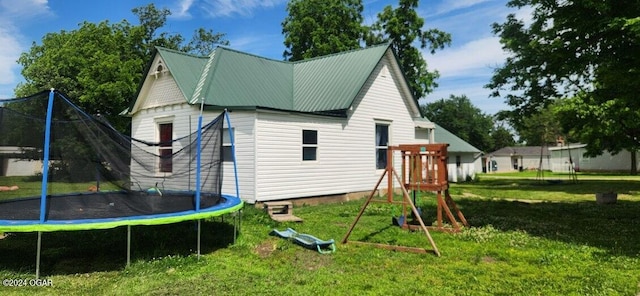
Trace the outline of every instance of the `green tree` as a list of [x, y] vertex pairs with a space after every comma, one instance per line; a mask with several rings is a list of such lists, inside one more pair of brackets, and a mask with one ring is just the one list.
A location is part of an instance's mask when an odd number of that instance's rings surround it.
[[286, 60], [295, 61], [334, 53], [359, 48], [365, 32], [365, 28], [362, 24], [363, 19], [362, 15], [363, 7], [361, 0], [293, 0], [288, 3], [287, 7], [288, 15], [282, 23], [282, 32], [285, 37], [284, 44], [286, 48], [283, 55]]
[[129, 128], [129, 120], [119, 115], [128, 105], [135, 94], [143, 75], [144, 66], [150, 61], [155, 45], [186, 51], [198, 51], [209, 49], [212, 44], [225, 42], [222, 34], [215, 34], [203, 29], [197, 30], [193, 41], [183, 47], [183, 37], [178, 34], [170, 34], [158, 31], [165, 23], [170, 11], [166, 9], [159, 10], [152, 4], [132, 10], [138, 16], [140, 25], [133, 25], [126, 21], [113, 24], [107, 21], [96, 23], [82, 22], [76, 30], [45, 34], [40, 44], [33, 43], [29, 51], [22, 53], [18, 61], [23, 67], [22, 74], [26, 82], [18, 85], [15, 91], [17, 96], [26, 96], [45, 89], [55, 88], [67, 94], [74, 102], [90, 114], [103, 114], [118, 130], [125, 131]]
[[559, 122], [551, 107], [547, 107], [540, 112], [527, 116], [518, 129], [518, 133], [521, 142], [523, 142], [530, 146], [534, 146], [555, 145], [557, 139], [563, 135]]
[[[636, 110], [640, 109], [640, 60], [640, 26], [640, 1], [592, 0], [572, 1], [512, 0], [507, 6], [518, 8], [529, 6], [533, 8], [533, 21], [528, 25], [511, 13], [504, 24], [493, 24], [494, 33], [499, 35], [504, 49], [511, 53], [505, 64], [496, 69], [488, 87], [493, 89], [493, 97], [506, 97], [506, 102], [514, 108], [509, 114], [513, 121], [521, 121], [538, 112], [555, 100], [571, 99], [567, 102], [561, 102], [559, 116], [569, 118], [560, 118], [566, 131], [571, 129], [586, 145], [590, 155], [597, 155], [606, 150], [615, 153], [624, 148], [632, 152], [632, 172], [635, 173], [635, 153], [640, 147], [640, 124]], [[583, 109], [569, 111], [567, 105]], [[587, 122], [587, 118], [598, 121]]]
[[[592, 157], [600, 155], [606, 150], [613, 154], [617, 154], [624, 149], [633, 149], [638, 146], [638, 136], [640, 136], [640, 112], [638, 108], [633, 109], [626, 105], [626, 101], [614, 99], [603, 101], [596, 96], [580, 94], [575, 97], [563, 100], [557, 104], [555, 109], [559, 116], [560, 125], [569, 133], [576, 136], [581, 143], [588, 143], [585, 155]], [[635, 150], [631, 150], [631, 167], [630, 174], [637, 175], [636, 156]]]
[[439, 76], [438, 71], [429, 71], [426, 62], [421, 53], [414, 45], [418, 43], [421, 49], [428, 48], [432, 55], [438, 49], [442, 49], [451, 43], [451, 35], [438, 29], [430, 29], [423, 31], [425, 20], [419, 16], [416, 10], [418, 6], [419, 0], [400, 0], [398, 7], [387, 6], [378, 15], [378, 19], [371, 27], [366, 39], [367, 45], [389, 42], [397, 55], [401, 66], [409, 84], [413, 95], [416, 100], [433, 91], [437, 85], [436, 80]]
[[493, 128], [493, 120], [491, 116], [484, 114], [481, 110], [474, 106], [466, 96], [457, 96], [451, 95], [449, 99], [443, 99], [421, 106], [424, 115], [431, 121], [436, 123], [446, 129], [475, 147], [483, 151], [488, 151], [494, 146], [490, 135]]
[[515, 146], [516, 142], [512, 133], [505, 127], [501, 125], [499, 125], [494, 127], [495, 128], [491, 131], [490, 138], [491, 136], [493, 146], [486, 152], [495, 151], [504, 147]]

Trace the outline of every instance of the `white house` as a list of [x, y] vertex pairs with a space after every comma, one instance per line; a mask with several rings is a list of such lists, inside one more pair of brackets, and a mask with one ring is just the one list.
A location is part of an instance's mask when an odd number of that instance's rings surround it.
[[485, 163], [486, 172], [506, 172], [522, 170], [532, 170], [534, 169], [551, 170], [551, 159], [548, 146], [512, 146], [510, 147], [504, 147], [488, 154], [484, 159]]
[[[419, 108], [411, 94], [396, 57], [390, 46], [386, 44], [297, 62], [278, 61], [220, 47], [206, 57], [195, 56], [158, 47], [136, 98], [126, 112], [132, 119], [132, 137], [156, 142], [168, 133], [175, 139], [195, 129], [202, 102], [205, 112], [205, 122], [214, 118], [225, 108], [229, 111], [235, 141], [240, 197], [250, 203], [284, 199], [321, 196], [370, 191], [385, 168], [387, 145], [418, 143], [429, 143], [433, 138], [434, 124], [422, 118]], [[223, 193], [235, 194], [232, 163], [225, 149]], [[229, 147], [229, 139], [224, 139], [225, 146]]]
[[[615, 155], [605, 151], [601, 155], [594, 157], [588, 157], [584, 156], [587, 144], [571, 144], [549, 148], [552, 162], [551, 170], [555, 172], [568, 172], [572, 162], [576, 171], [593, 172], [629, 172], [631, 169], [631, 154], [628, 150], [624, 150]], [[640, 168], [640, 161], [636, 166]]]
[[0, 146], [0, 176], [32, 176], [42, 172], [42, 161], [30, 160], [21, 156], [22, 152], [21, 147], [9, 146]]
[[470, 178], [472, 179], [475, 177], [476, 173], [482, 170], [482, 164], [481, 160], [482, 152], [478, 149], [435, 123], [434, 137], [435, 143], [448, 143], [448, 180], [451, 182], [463, 182]]

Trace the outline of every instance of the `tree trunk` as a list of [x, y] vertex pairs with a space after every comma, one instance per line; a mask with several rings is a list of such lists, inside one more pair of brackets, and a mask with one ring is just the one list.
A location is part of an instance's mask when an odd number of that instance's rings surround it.
[[631, 170], [630, 174], [633, 175], [637, 175], [637, 154], [636, 156], [637, 151], [635, 149], [630, 151], [631, 153]]

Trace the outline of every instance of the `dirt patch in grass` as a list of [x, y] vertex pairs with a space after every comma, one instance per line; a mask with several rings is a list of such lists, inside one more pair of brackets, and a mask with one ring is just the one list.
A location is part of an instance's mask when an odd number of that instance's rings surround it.
[[262, 243], [256, 247], [254, 251], [257, 253], [260, 258], [266, 258], [270, 256], [276, 249], [276, 242], [273, 240], [267, 240]]
[[493, 263], [497, 262], [497, 259], [494, 258], [490, 256], [485, 256], [483, 257], [482, 257], [481, 261], [484, 263]]

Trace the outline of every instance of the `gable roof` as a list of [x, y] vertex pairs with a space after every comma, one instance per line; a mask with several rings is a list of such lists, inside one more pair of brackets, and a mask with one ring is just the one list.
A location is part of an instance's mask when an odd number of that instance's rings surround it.
[[435, 127], [434, 132], [434, 139], [436, 143], [449, 143], [448, 152], [457, 152], [480, 153], [481, 151], [467, 142], [463, 140], [447, 130], [435, 123], [434, 122]]
[[157, 51], [165, 62], [165, 65], [171, 73], [175, 73], [173, 76], [179, 88], [186, 98], [192, 97], [202, 70], [206, 64], [208, 59], [207, 57], [199, 57], [181, 52], [158, 47]]
[[[208, 57], [196, 56], [160, 47], [156, 48], [157, 53], [164, 62], [188, 103], [199, 104], [204, 100], [204, 105], [231, 108], [261, 108], [310, 113], [344, 115], [376, 67], [386, 54], [395, 57], [389, 44], [384, 44], [361, 49], [353, 50], [296, 62], [278, 61], [218, 46]], [[403, 95], [415, 105], [415, 101], [407, 89]], [[414, 112], [417, 116], [420, 112], [416, 104]], [[134, 101], [128, 111], [134, 112]]]
[[490, 153], [489, 155], [492, 156], [540, 156], [542, 151], [542, 156], [549, 156], [549, 149], [542, 146], [511, 146], [509, 147], [504, 147], [495, 151]]

